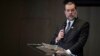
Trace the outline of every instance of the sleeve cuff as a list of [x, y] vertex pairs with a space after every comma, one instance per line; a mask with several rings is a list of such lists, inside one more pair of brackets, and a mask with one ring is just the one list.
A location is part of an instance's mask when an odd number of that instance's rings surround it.
[[72, 54], [70, 50], [68, 49], [64, 51], [67, 53], [65, 54], [71, 55]]

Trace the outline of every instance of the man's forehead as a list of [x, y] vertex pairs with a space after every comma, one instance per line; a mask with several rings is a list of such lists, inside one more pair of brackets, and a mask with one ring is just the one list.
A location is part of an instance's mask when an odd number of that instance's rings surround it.
[[65, 9], [75, 9], [75, 5], [73, 4], [66, 4], [65, 7]]

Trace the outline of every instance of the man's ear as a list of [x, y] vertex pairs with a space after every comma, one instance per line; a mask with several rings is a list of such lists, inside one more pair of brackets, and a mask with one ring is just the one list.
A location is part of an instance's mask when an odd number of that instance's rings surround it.
[[77, 10], [75, 10], [75, 16], [77, 19], [78, 14]]

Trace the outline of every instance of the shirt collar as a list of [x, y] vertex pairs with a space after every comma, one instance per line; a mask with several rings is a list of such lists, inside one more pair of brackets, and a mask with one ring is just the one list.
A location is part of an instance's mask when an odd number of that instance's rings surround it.
[[66, 24], [67, 23], [70, 21], [72, 24], [74, 21], [75, 20], [71, 20], [71, 21], [67, 19], [67, 20]]
[[70, 28], [72, 26], [75, 20], [71, 20], [71, 21], [67, 19], [66, 24], [67, 22], [67, 26], [69, 21], [70, 21]]

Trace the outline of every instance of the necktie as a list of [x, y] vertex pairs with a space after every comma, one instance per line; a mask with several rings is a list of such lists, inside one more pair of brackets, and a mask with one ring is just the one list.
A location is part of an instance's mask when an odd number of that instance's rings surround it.
[[65, 29], [65, 33], [67, 33], [70, 29], [70, 22], [71, 24], [70, 20], [67, 25], [67, 29]]

